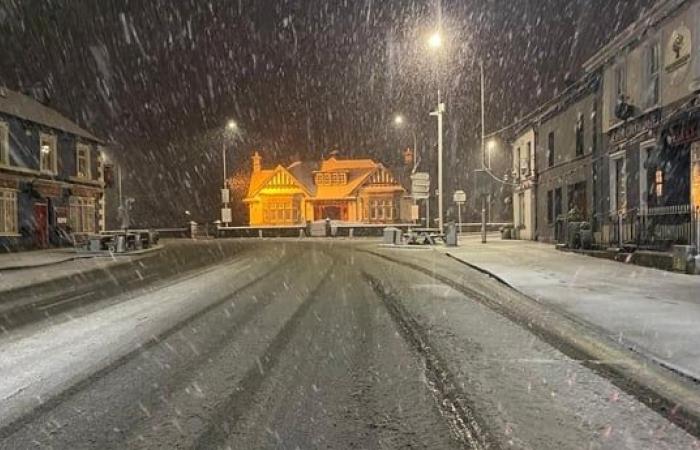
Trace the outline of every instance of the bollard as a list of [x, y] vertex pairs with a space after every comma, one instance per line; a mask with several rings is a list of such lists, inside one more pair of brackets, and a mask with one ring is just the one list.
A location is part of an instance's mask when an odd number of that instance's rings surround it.
[[263, 233], [262, 229], [259, 229], [258, 232], [259, 238], [262, 239], [263, 237]]
[[349, 238], [353, 238], [354, 236], [354, 228], [350, 228], [349, 231]]

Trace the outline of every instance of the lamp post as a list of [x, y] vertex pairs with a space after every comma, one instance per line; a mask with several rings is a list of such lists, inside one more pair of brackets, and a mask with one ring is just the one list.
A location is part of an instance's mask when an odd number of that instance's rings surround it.
[[223, 172], [223, 187], [226, 188], [227, 175], [226, 144], [226, 132], [235, 132], [238, 127], [237, 123], [233, 120], [229, 120], [226, 125], [226, 130], [223, 137], [222, 142], [222, 150]]
[[[435, 111], [430, 112], [430, 116], [437, 116], [438, 136], [438, 224], [441, 234], [443, 230], [443, 130], [443, 115], [445, 111], [445, 104], [441, 101], [440, 90], [438, 87], [438, 96], [437, 107]], [[428, 44], [431, 49], [436, 50], [442, 47], [442, 38], [440, 32], [436, 32], [428, 39]]]
[[226, 147], [226, 143], [227, 133], [234, 133], [238, 128], [237, 123], [233, 120], [229, 120], [226, 125], [222, 138], [222, 154], [223, 176], [223, 184], [221, 192], [222, 196], [221, 222], [227, 227], [231, 219], [231, 210], [228, 206], [229, 200], [229, 193], [227, 183], [227, 178], [228, 174], [227, 170]]

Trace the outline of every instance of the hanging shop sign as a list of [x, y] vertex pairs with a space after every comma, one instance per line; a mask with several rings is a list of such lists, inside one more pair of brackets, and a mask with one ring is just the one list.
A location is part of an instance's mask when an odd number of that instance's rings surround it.
[[609, 138], [611, 144], [616, 145], [624, 141], [637, 137], [645, 139], [649, 137], [653, 132], [661, 123], [661, 111], [657, 109], [629, 122], [624, 123], [621, 125], [610, 131]]
[[673, 31], [667, 42], [664, 61], [664, 67], [666, 72], [673, 75], [670, 83], [675, 84], [686, 73], [691, 57], [692, 47], [690, 30], [685, 26], [681, 25]]

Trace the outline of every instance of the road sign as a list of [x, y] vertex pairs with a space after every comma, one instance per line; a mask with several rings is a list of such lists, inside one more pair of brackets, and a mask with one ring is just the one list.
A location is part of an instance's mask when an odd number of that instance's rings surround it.
[[221, 221], [226, 224], [231, 222], [232, 220], [232, 216], [231, 209], [229, 208], [222, 208], [221, 211]]
[[416, 199], [425, 199], [429, 197], [430, 183], [430, 178], [428, 173], [422, 172], [418, 172], [411, 175], [411, 179], [412, 183], [411, 190], [412, 196]]
[[453, 201], [457, 203], [462, 203], [466, 202], [466, 193], [462, 190], [458, 190], [454, 192], [453, 197]]
[[228, 203], [229, 201], [229, 194], [230, 192], [228, 188], [225, 188], [220, 190], [221, 192], [221, 199], [222, 203]]

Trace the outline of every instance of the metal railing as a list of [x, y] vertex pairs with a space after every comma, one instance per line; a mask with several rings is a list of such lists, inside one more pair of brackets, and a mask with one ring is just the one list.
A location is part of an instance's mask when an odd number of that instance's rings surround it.
[[601, 224], [599, 236], [596, 243], [605, 246], [623, 247], [628, 246], [657, 250], [667, 250], [673, 245], [691, 244], [697, 242], [699, 210], [694, 211], [689, 204], [638, 208], [610, 215], [608, 222]]

